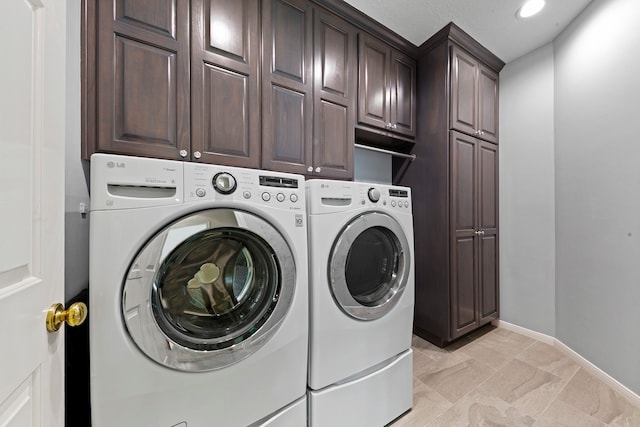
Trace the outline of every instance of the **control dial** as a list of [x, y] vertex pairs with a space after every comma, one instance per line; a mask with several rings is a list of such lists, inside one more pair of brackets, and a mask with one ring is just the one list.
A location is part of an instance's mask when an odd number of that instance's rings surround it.
[[234, 192], [237, 186], [237, 183], [234, 177], [230, 174], [226, 172], [220, 172], [214, 176], [212, 182], [214, 189], [218, 192], [222, 194], [230, 194]]
[[375, 203], [379, 201], [380, 197], [380, 191], [375, 188], [370, 188], [368, 191], [368, 197], [370, 201]]

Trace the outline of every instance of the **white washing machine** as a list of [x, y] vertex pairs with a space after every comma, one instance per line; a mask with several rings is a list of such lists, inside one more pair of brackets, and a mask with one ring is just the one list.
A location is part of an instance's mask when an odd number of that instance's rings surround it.
[[91, 396], [93, 427], [302, 426], [306, 425], [306, 389], [308, 332], [307, 247], [304, 176], [176, 161], [98, 154], [91, 158], [90, 271], [90, 334]]
[[318, 427], [333, 426], [383, 426], [410, 409], [412, 405], [412, 357], [411, 342], [414, 296], [413, 221], [410, 189], [398, 186], [327, 180], [308, 180], [306, 184], [309, 243], [310, 295], [309, 398], [309, 425]]

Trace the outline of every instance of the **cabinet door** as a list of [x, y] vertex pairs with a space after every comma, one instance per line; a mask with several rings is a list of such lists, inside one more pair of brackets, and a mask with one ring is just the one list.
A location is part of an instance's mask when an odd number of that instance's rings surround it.
[[499, 307], [498, 238], [498, 145], [480, 141], [478, 158], [479, 180], [478, 184], [479, 192], [479, 228], [481, 232], [479, 242], [480, 246], [479, 253], [479, 309], [480, 323], [484, 324], [498, 317]]
[[352, 25], [341, 19], [316, 9], [314, 20], [314, 59], [315, 63], [314, 86], [314, 121], [313, 160], [314, 174], [332, 178], [351, 179], [353, 175], [354, 130], [357, 89], [356, 79], [357, 67], [357, 57], [356, 30]]
[[451, 128], [471, 135], [475, 135], [478, 128], [477, 94], [478, 86], [477, 82], [478, 70], [478, 64], [477, 60], [468, 54], [453, 45], [451, 48], [451, 91], [450, 108]]
[[498, 74], [480, 63], [478, 70], [478, 122], [479, 138], [495, 143], [499, 142], [498, 141]]
[[387, 89], [389, 84], [389, 69], [391, 48], [383, 42], [364, 33], [359, 33], [359, 60], [358, 64], [359, 72], [358, 117], [360, 123], [388, 130], [390, 123], [390, 95]]
[[416, 132], [415, 122], [416, 114], [416, 103], [415, 99], [416, 89], [416, 65], [414, 60], [407, 56], [395, 50], [391, 51], [390, 89], [391, 103], [391, 112], [390, 119], [393, 131], [402, 134], [415, 138]]
[[263, 122], [262, 147], [262, 168], [267, 169], [304, 174], [312, 170], [312, 123], [313, 119], [312, 78], [312, 11], [311, 4], [305, 0], [263, 0], [262, 5], [263, 32], [262, 115]]
[[450, 289], [451, 295], [451, 339], [456, 338], [476, 328], [479, 324], [478, 311], [478, 269], [477, 198], [477, 182], [478, 176], [477, 163], [477, 140], [470, 136], [455, 132], [450, 132], [451, 209], [451, 276]]
[[192, 26], [191, 74], [192, 78], [191, 95], [192, 127], [192, 158], [197, 161], [243, 167], [260, 167], [260, 96], [258, 87], [259, 71], [259, 3], [252, 0], [192, 0], [191, 18]]
[[105, 0], [98, 2], [97, 33], [97, 55], [96, 110], [97, 124], [95, 151], [175, 159], [180, 157], [180, 150], [188, 150], [190, 142], [189, 79], [189, 0]]

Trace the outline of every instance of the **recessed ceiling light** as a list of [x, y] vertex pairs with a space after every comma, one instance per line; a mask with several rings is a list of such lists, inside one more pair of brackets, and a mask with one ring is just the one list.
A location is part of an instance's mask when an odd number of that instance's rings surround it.
[[538, 13], [544, 8], [545, 4], [545, 0], [529, 0], [517, 11], [516, 16], [520, 18], [527, 18], [532, 16]]

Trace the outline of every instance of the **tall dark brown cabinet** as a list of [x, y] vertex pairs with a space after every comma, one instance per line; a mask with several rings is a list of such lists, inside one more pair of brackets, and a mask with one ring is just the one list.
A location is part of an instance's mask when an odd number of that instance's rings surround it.
[[505, 64], [452, 23], [422, 45], [418, 68], [418, 86], [417, 137], [413, 152], [418, 157], [400, 178], [399, 184], [411, 186], [413, 199], [416, 269], [416, 298], [413, 332], [438, 345], [442, 346], [499, 317], [498, 248], [498, 74]]

